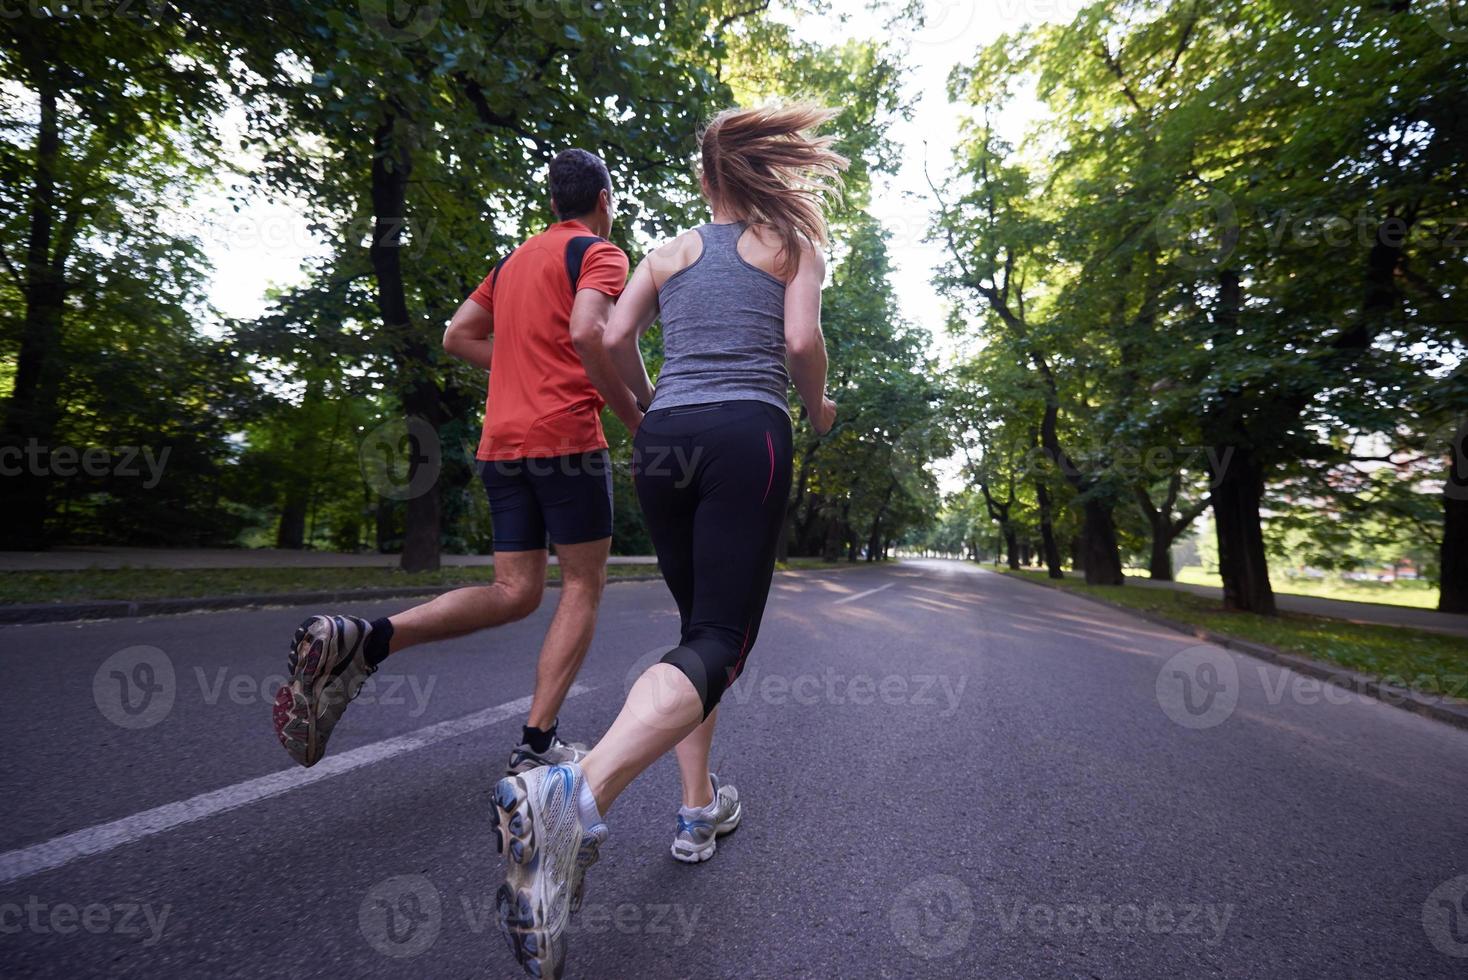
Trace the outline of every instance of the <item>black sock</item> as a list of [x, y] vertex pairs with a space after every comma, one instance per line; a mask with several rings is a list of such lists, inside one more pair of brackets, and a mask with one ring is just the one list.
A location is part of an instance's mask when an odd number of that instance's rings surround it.
[[527, 745], [535, 752], [542, 753], [548, 750], [556, 733], [558, 722], [554, 722], [549, 728], [544, 730], [530, 726], [522, 726], [522, 743]]
[[389, 618], [381, 618], [371, 621], [371, 630], [366, 640], [364, 651], [364, 657], [369, 666], [377, 666], [388, 657], [390, 650], [390, 642], [394, 632], [393, 626]]

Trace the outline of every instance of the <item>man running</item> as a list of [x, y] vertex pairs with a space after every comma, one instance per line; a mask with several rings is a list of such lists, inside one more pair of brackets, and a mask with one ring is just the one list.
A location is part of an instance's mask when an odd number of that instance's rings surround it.
[[272, 715], [277, 736], [294, 760], [307, 767], [318, 762], [340, 717], [365, 680], [389, 655], [414, 645], [457, 637], [522, 619], [540, 607], [546, 575], [549, 541], [554, 542], [561, 571], [561, 595], [541, 648], [532, 705], [519, 744], [509, 753], [508, 773], [579, 760], [584, 748], [559, 739], [556, 718], [590, 645], [605, 577], [612, 527], [611, 472], [600, 414], [607, 390], [620, 417], [637, 418], [635, 396], [618, 379], [599, 338], [628, 277], [628, 256], [608, 241], [614, 212], [610, 175], [600, 157], [571, 148], [556, 156], [549, 166], [551, 199], [558, 222], [509, 253], [458, 310], [443, 337], [446, 352], [490, 372], [483, 433], [476, 457], [492, 511], [495, 559], [493, 585], [462, 588], [394, 616], [369, 621], [351, 616], [312, 616], [296, 630], [288, 663], [291, 681], [279, 691]]

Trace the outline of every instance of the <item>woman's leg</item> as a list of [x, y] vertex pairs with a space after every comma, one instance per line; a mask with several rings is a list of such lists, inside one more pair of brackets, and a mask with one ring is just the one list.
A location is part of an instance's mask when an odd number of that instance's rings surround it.
[[704, 719], [702, 699], [698, 690], [682, 671], [668, 663], [657, 663], [648, 668], [633, 686], [620, 713], [607, 733], [581, 761], [580, 766], [590, 786], [600, 814], [605, 817], [610, 807], [635, 777], [701, 725]]
[[[791, 467], [790, 423], [779, 410], [756, 403], [731, 403], [715, 415], [691, 414], [685, 419], [698, 427], [692, 446], [702, 458], [690, 490], [698, 494], [696, 505], [681, 511], [681, 519], [692, 523], [681, 540], [692, 542], [691, 609], [685, 616], [683, 643], [639, 678], [612, 728], [581, 763], [602, 816], [636, 775], [699, 728], [704, 730], [688, 746], [693, 772], [685, 766], [685, 802], [691, 794], [706, 804], [710, 786], [696, 792], [696, 769], [701, 767], [707, 784], [707, 753], [713, 730], [713, 713], [723, 692], [737, 676], [756, 637], [773, 569], [774, 552], [789, 490]], [[652, 527], [661, 522], [655, 507], [660, 486], [639, 472], [639, 495]]]
[[674, 747], [679, 766], [682, 786], [682, 805], [691, 808], [703, 808], [713, 800], [713, 790], [710, 778], [709, 757], [718, 711], [716, 707], [701, 724]]

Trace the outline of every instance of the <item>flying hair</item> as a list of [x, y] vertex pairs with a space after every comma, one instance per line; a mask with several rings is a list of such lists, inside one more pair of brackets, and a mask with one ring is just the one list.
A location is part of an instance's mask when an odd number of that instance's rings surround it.
[[838, 114], [836, 110], [807, 103], [771, 103], [757, 108], [724, 110], [712, 118], [700, 136], [701, 168], [714, 204], [748, 222], [766, 224], [774, 229], [781, 243], [779, 267], [787, 279], [797, 267], [803, 242], [825, 245], [828, 240], [826, 209], [839, 195], [848, 159], [830, 148], [835, 141], [833, 136], [815, 136], [813, 131]]

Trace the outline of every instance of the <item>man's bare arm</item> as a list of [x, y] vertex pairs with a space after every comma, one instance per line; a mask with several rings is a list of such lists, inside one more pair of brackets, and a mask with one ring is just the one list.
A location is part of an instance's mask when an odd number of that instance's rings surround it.
[[493, 315], [476, 301], [468, 298], [457, 310], [444, 334], [443, 345], [446, 352], [455, 357], [488, 371], [491, 367], [493, 344]]

